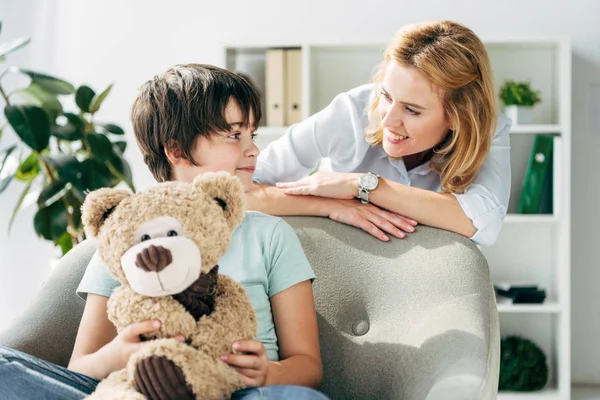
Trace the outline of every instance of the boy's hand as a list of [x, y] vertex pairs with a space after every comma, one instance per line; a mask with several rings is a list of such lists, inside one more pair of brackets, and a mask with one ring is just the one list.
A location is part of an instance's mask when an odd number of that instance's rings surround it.
[[[108, 373], [125, 368], [131, 355], [145, 343], [140, 340], [140, 335], [147, 334], [157, 330], [160, 326], [160, 321], [150, 320], [131, 324], [124, 329], [110, 342], [104, 346], [101, 350]], [[183, 336], [177, 336], [176, 339], [181, 342], [185, 341]]]
[[240, 374], [245, 385], [249, 387], [257, 387], [264, 386], [266, 379], [268, 366], [268, 362], [266, 350], [262, 342], [255, 340], [240, 340], [233, 343], [233, 350], [247, 354], [229, 354], [221, 356], [221, 360], [231, 366]]

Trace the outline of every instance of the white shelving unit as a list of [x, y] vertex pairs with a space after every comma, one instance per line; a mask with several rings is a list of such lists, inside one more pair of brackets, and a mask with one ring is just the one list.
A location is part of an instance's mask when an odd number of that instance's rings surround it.
[[[493, 281], [534, 281], [547, 290], [546, 303], [527, 305], [498, 304], [502, 335], [516, 334], [529, 338], [539, 345], [546, 354], [549, 366], [550, 378], [547, 387], [543, 391], [527, 393], [499, 393], [500, 400], [559, 399], [570, 399], [570, 284], [571, 100], [571, 50], [569, 41], [561, 38], [483, 38], [491, 60], [497, 90], [506, 79], [530, 81], [533, 87], [541, 92], [542, 102], [535, 107], [533, 114], [535, 125], [514, 125], [511, 130], [511, 177], [512, 187], [508, 213], [498, 240], [493, 246], [481, 248], [489, 263]], [[261, 93], [265, 93], [265, 53], [268, 48], [302, 48], [302, 110], [305, 118], [323, 109], [339, 93], [368, 82], [382, 59], [382, 53], [387, 43], [387, 39], [377, 43], [345, 43], [340, 44], [320, 43], [303, 44], [293, 43], [240, 43], [224, 46], [223, 66], [251, 77]], [[535, 215], [516, 214], [517, 206], [534, 139], [536, 134], [545, 134], [554, 136], [553, 163], [553, 214]], [[262, 150], [272, 141], [284, 134], [286, 127], [273, 127], [261, 126], [258, 132], [257, 143]]]

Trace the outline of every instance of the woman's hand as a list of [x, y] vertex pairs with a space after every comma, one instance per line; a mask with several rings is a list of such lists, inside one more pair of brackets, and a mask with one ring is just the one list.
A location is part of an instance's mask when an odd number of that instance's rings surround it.
[[355, 173], [321, 172], [317, 172], [296, 182], [279, 182], [275, 185], [282, 190], [285, 194], [292, 195], [309, 195], [339, 199], [352, 199], [358, 196], [359, 187], [358, 180], [361, 174]]
[[220, 357], [224, 362], [231, 366], [240, 374], [245, 385], [249, 387], [257, 387], [264, 386], [266, 379], [268, 366], [268, 362], [266, 350], [262, 342], [255, 340], [240, 340], [233, 343], [233, 349], [244, 354], [227, 354]]
[[398, 238], [402, 238], [406, 237], [406, 233], [414, 232], [417, 221], [402, 216], [382, 209], [370, 203], [364, 204], [357, 200], [337, 200], [331, 207], [329, 211], [329, 218], [333, 220], [357, 227], [367, 232], [383, 241], [388, 241], [389, 239], [384, 232], [386, 232]]
[[[112, 341], [108, 343], [99, 351], [102, 355], [102, 358], [109, 373], [118, 370], [125, 368], [131, 355], [141, 347], [145, 343], [141, 339], [139, 335], [148, 334], [157, 330], [160, 326], [160, 321], [150, 320], [131, 324], [121, 331]], [[180, 342], [185, 341], [183, 336], [174, 337]]]

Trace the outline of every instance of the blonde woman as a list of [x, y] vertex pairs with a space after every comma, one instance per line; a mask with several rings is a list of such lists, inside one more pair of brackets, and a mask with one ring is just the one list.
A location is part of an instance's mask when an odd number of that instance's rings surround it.
[[[285, 135], [260, 153], [254, 179], [257, 183], [248, 195], [249, 207], [275, 215], [318, 215], [356, 226], [385, 241], [389, 239], [386, 233], [403, 238], [419, 223], [459, 233], [482, 245], [492, 245], [496, 240], [505, 216], [510, 193], [510, 119], [496, 113], [496, 104], [489, 58], [481, 41], [469, 28], [451, 21], [436, 22], [407, 26], [400, 30], [386, 50], [384, 59], [372, 83], [341, 93], [324, 110], [289, 128]], [[312, 172], [323, 158], [330, 158], [333, 172]]]

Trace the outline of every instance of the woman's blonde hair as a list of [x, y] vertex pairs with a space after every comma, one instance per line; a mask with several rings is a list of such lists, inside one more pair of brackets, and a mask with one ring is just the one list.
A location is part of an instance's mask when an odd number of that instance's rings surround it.
[[[452, 123], [453, 127], [445, 140], [432, 150], [438, 154], [431, 167], [441, 175], [441, 191], [453, 193], [462, 193], [471, 182], [482, 165], [489, 151], [493, 137], [493, 128], [496, 124], [496, 103], [490, 62], [484, 45], [473, 31], [460, 24], [450, 21], [438, 21], [430, 23], [409, 25], [400, 30], [385, 51], [384, 59], [373, 78], [374, 82], [380, 87], [388, 63], [394, 60], [399, 66], [415, 68], [427, 78], [442, 95], [445, 115]], [[379, 99], [377, 95], [369, 110], [370, 127], [367, 131], [367, 142], [374, 146], [382, 144], [383, 130], [377, 110]]]

